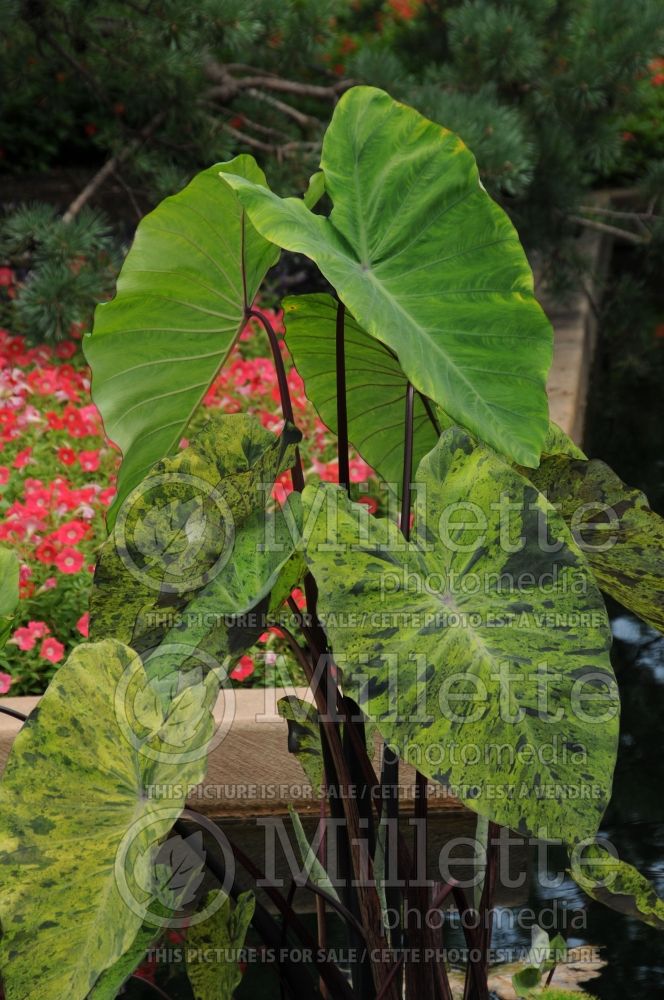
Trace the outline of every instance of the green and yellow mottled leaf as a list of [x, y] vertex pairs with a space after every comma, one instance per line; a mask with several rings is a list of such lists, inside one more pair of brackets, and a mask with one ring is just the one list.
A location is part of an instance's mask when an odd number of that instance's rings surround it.
[[214, 909], [212, 916], [192, 927], [187, 935], [186, 966], [195, 1000], [232, 1000], [233, 993], [243, 977], [239, 967], [241, 952], [254, 913], [255, 899], [252, 892], [241, 893], [234, 905], [226, 895], [220, 906], [212, 903], [221, 890], [215, 890], [207, 896], [206, 905]]
[[313, 214], [296, 198], [281, 199], [250, 179], [227, 171], [223, 178], [235, 191], [257, 232], [277, 245], [309, 256], [318, 266], [361, 327], [392, 350], [413, 387], [442, 406], [452, 417], [514, 460], [536, 467], [549, 423], [545, 381], [552, 354], [552, 330], [534, 296], [532, 274], [512, 223], [482, 188], [472, 154], [457, 136], [372, 87], [353, 87], [341, 97], [324, 138], [321, 166], [333, 208], [329, 218]]
[[218, 611], [223, 614], [242, 614], [268, 596], [283, 575], [287, 578], [286, 589], [288, 594], [300, 583], [306, 571], [303, 554], [295, 551], [301, 535], [302, 509], [300, 494], [294, 493], [288, 496], [284, 505], [273, 510], [260, 509], [249, 517], [235, 536], [232, 555], [215, 579], [214, 590]]
[[[203, 734], [202, 752], [187, 761], [182, 745], [179, 754], [169, 754], [173, 735], [168, 717], [143, 706], [150, 738], [144, 740], [134, 731], [121, 694], [125, 678], [142, 673], [141, 661], [132, 650], [113, 640], [78, 647], [59, 670], [40, 703], [15, 739], [0, 787], [0, 914], [3, 930], [0, 959], [7, 1000], [84, 1000], [99, 977], [130, 949], [150, 909], [155, 848], [177, 818], [184, 804], [184, 788], [201, 780], [205, 769], [205, 746], [213, 731], [211, 708], [217, 686], [207, 685], [207, 711], [191, 717], [192, 736]], [[158, 789], [168, 788], [167, 798], [160, 797]]]
[[264, 175], [251, 156], [241, 155], [228, 163], [215, 165], [197, 175], [184, 190], [167, 199], [141, 221], [119, 277], [115, 299], [97, 307], [93, 332], [85, 339], [84, 352], [93, 372], [92, 395], [102, 415], [106, 432], [123, 453], [116, 500], [108, 515], [110, 528], [127, 494], [142, 480], [153, 464], [174, 450], [193, 412], [227, 356], [245, 323], [245, 307], [250, 305], [267, 271], [277, 260], [280, 252], [255, 231], [229, 186], [220, 181], [220, 172], [230, 170], [261, 186], [266, 184]]
[[[231, 599], [235, 549], [247, 556], [247, 541], [256, 542], [256, 534], [245, 537], [245, 528], [252, 518], [264, 513], [275, 477], [292, 465], [300, 433], [288, 424], [279, 438], [265, 429], [255, 417], [236, 414], [216, 416], [183, 452], [159, 462], [148, 477], [125, 499], [112, 534], [102, 548], [95, 575], [90, 605], [92, 638], [111, 634], [141, 652], [157, 654], [160, 675], [173, 673], [187, 658], [187, 648], [207, 654], [191, 665], [205, 665], [206, 655], [219, 663], [227, 656], [238, 658], [252, 645], [266, 624], [257, 621], [253, 629], [235, 620], [227, 602]], [[244, 591], [235, 590], [244, 607], [259, 604], [268, 586], [274, 586], [282, 567], [274, 553], [253, 553], [253, 577], [246, 576]], [[287, 524], [279, 522], [279, 544], [286, 544]], [[287, 575], [300, 572], [295, 562], [287, 560]], [[255, 600], [251, 602], [250, 586], [256, 586]]]
[[[371, 465], [396, 495], [400, 492], [403, 466], [405, 402], [408, 382], [393, 351], [366, 333], [346, 310], [344, 334], [348, 431], [349, 440], [366, 462]], [[287, 345], [298, 372], [304, 381], [306, 393], [325, 425], [337, 434], [336, 369], [336, 329], [337, 303], [331, 296], [323, 294], [288, 297], [283, 303]], [[417, 394], [414, 401], [414, 437], [413, 460], [415, 464], [434, 446], [439, 436], [432, 405]]]
[[571, 830], [594, 834], [609, 798], [618, 734], [618, 696], [609, 658], [610, 630], [601, 595], [562, 518], [531, 483], [488, 447], [476, 444], [466, 432], [452, 428], [418, 467], [414, 540], [409, 545], [392, 522], [370, 517], [335, 487], [325, 489], [326, 507], [319, 507], [320, 494], [308, 487], [304, 494], [306, 555], [319, 587], [319, 609], [348, 690], [397, 752], [429, 777], [448, 786], [473, 809], [500, 824], [543, 838], [568, 837]]
[[657, 893], [651, 882], [634, 867], [614, 856], [597, 842], [573, 853], [570, 874], [580, 887], [593, 899], [628, 916], [639, 920], [659, 930], [664, 930], [664, 900]]
[[560, 455], [545, 458], [538, 470], [528, 474], [532, 481], [558, 509], [570, 525], [577, 541], [584, 552], [600, 587], [627, 608], [660, 631], [664, 631], [664, 519], [652, 511], [644, 494], [625, 485], [607, 465], [597, 460], [586, 461]]
[[323, 759], [318, 714], [315, 705], [290, 694], [278, 700], [277, 709], [280, 717], [286, 720], [288, 727], [288, 751], [295, 755], [312, 787], [316, 795], [322, 794], [323, 778]]

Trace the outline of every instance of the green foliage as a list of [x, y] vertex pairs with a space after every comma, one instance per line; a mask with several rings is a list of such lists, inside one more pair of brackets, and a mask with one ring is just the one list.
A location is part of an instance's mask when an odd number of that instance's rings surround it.
[[[265, 627], [264, 615], [253, 625], [234, 620], [238, 609], [225, 606], [238, 562], [236, 546], [243, 546], [244, 529], [266, 507], [266, 492], [279, 474], [292, 464], [299, 432], [287, 426], [280, 439], [262, 427], [255, 417], [237, 414], [217, 416], [196, 436], [189, 447], [155, 465], [150, 475], [129, 495], [116, 526], [100, 553], [90, 604], [90, 631], [93, 639], [112, 634], [142, 653], [149, 674], [164, 692], [176, 690], [182, 673], [226, 669], [252, 646]], [[290, 584], [285, 595], [276, 584], [284, 561], [279, 558], [256, 587], [274, 589], [274, 601], [282, 601], [296, 581], [284, 569]]]
[[[346, 367], [346, 401], [349, 440], [365, 460], [395, 492], [400, 492], [404, 448], [402, 426], [408, 381], [394, 352], [362, 330], [350, 314], [344, 317], [344, 343]], [[283, 301], [286, 329], [286, 342], [297, 369], [304, 380], [308, 394], [323, 421], [333, 432], [338, 434], [336, 388], [336, 339], [337, 303], [330, 295], [319, 294], [288, 297]], [[436, 420], [431, 403], [418, 394], [414, 412], [414, 463], [418, 463], [437, 441]]]
[[531, 933], [532, 937], [532, 942], [525, 966], [512, 976], [512, 984], [516, 993], [517, 997], [527, 1000], [542, 994], [541, 985], [542, 977], [548, 974], [554, 966], [565, 959], [567, 952], [565, 940], [558, 934], [550, 942], [548, 933], [538, 926], [534, 926]]
[[15, 552], [0, 546], [0, 648], [4, 645], [11, 632], [14, 614], [19, 602], [19, 562]]
[[96, 303], [111, 294], [118, 268], [117, 248], [108, 223], [100, 214], [84, 207], [70, 222], [60, 218], [55, 209], [47, 204], [25, 205], [6, 216], [0, 224], [0, 259], [27, 276], [19, 284], [15, 297], [4, 306], [5, 320], [9, 327], [33, 341], [59, 341], [69, 337], [73, 329], [89, 325]]
[[[484, 182], [509, 210], [528, 249], [557, 250], [574, 231], [567, 219], [590, 188], [611, 179], [637, 179], [659, 155], [653, 88], [638, 81], [649, 74], [648, 62], [661, 53], [664, 16], [657, 0], [637, 0], [627, 5], [620, 0], [516, 0], [508, 5], [497, 0], [456, 0], [452, 2], [412, 4], [412, 17], [386, 19], [381, 35], [362, 20], [362, 11], [377, 6], [367, 1], [347, 12], [343, 23], [358, 47], [347, 63], [348, 74], [359, 81], [388, 86], [395, 95], [459, 134], [475, 154]], [[635, 142], [623, 137], [630, 130], [638, 137]], [[380, 79], [380, 65], [384, 65], [385, 80]]]
[[[324, 507], [312, 486], [304, 492], [306, 557], [318, 584], [320, 612], [348, 689], [389, 745], [427, 776], [448, 786], [474, 810], [503, 825], [543, 839], [592, 837], [608, 800], [617, 745], [618, 717], [617, 692], [609, 659], [610, 629], [600, 594], [561, 517], [532, 486], [493, 451], [454, 427], [422, 462], [415, 477], [418, 488], [413, 544], [406, 544], [395, 525], [384, 519], [367, 521], [365, 511], [332, 486]], [[571, 754], [557, 756], [551, 772], [536, 751], [551, 738], [550, 716], [558, 716]], [[598, 693], [598, 704], [579, 713], [576, 702], [585, 675]], [[505, 549], [504, 509], [520, 511], [507, 536], [526, 540], [516, 553]], [[599, 794], [577, 798], [580, 758], [573, 758], [573, 747], [582, 752], [584, 774]], [[557, 545], [555, 552], [541, 550], [537, 523]], [[352, 617], [359, 601], [368, 614]], [[445, 712], [441, 708], [454, 692], [454, 704]], [[474, 752], [484, 745], [495, 749], [484, 755]], [[483, 512], [469, 523], [468, 510]], [[541, 797], [540, 786], [556, 793]], [[494, 750], [509, 747], [505, 755]]]
[[[326, 114], [330, 98], [307, 100], [306, 94], [295, 98], [306, 125], [281, 109], [293, 99], [276, 88], [234, 82], [235, 76], [260, 77], [274, 75], [305, 84], [337, 83], [322, 57], [333, 32], [332, 16], [345, 6], [338, 0], [314, 0], [276, 5], [270, 0], [210, 0], [191, 6], [168, 0], [156, 6], [123, 0], [56, 0], [47, 4], [16, 5], [4, 19], [0, 47], [0, 83], [4, 103], [0, 134], [4, 169], [42, 171], [55, 163], [92, 164], [113, 154], [124, 154], [117, 172], [144, 205], [176, 191], [202, 164], [230, 158], [237, 151], [250, 149], [253, 141], [269, 160], [273, 178], [292, 178], [293, 168], [302, 171], [295, 183], [302, 183], [308, 174], [307, 159], [314, 160], [310, 146], [319, 131], [318, 118]], [[249, 72], [224, 75], [226, 66], [250, 63]], [[276, 151], [293, 143], [284, 153], [289, 165], [282, 165]]]
[[[31, 997], [40, 1000], [67, 996], [83, 998], [101, 974], [131, 947], [153, 900], [152, 873], [155, 845], [164, 837], [183, 808], [185, 785], [201, 780], [205, 764], [204, 748], [187, 764], [174, 752], [169, 742], [179, 742], [183, 718], [203, 741], [212, 735], [211, 705], [217, 692], [213, 683], [205, 686], [203, 704], [193, 703], [183, 691], [163, 714], [146, 694], [149, 688], [139, 659], [126, 647], [110, 638], [100, 643], [79, 647], [61, 669], [13, 745], [0, 788], [0, 912], [3, 930], [0, 959], [7, 1000]], [[136, 702], [121, 699], [122, 682], [128, 678], [135, 684]], [[152, 793], [158, 785], [169, 789], [166, 800]]]
[[[219, 890], [215, 890], [205, 899], [205, 906], [213, 907], [214, 911], [210, 917], [192, 927], [187, 936], [186, 965], [195, 1000], [230, 1000], [242, 977], [239, 967], [239, 957], [255, 909], [255, 899], [252, 892], [240, 893], [235, 904]], [[218, 895], [225, 896], [220, 906], [215, 905]], [[214, 961], [209, 960], [210, 954], [214, 955]]]
[[[230, 189], [219, 180], [220, 164], [198, 175], [185, 190], [164, 202], [141, 223], [119, 279], [117, 297], [97, 310], [93, 337], [86, 338], [85, 355], [94, 372], [93, 399], [103, 414], [107, 434], [122, 450], [124, 458], [118, 482], [118, 495], [109, 515], [111, 525], [124, 498], [154, 463], [175, 448], [191, 415], [231, 349], [246, 320], [245, 309], [251, 303], [268, 268], [277, 261], [278, 251], [255, 232], [244, 216]], [[249, 156], [230, 161], [234, 170], [264, 185], [264, 176]], [[141, 274], [151, 272], [151, 294], [145, 297]], [[118, 354], [125, 360], [122, 369], [117, 368]]]
[[572, 854], [570, 873], [579, 886], [592, 898], [626, 915], [634, 917], [660, 930], [664, 930], [664, 902], [650, 881], [631, 865], [621, 860], [600, 843], [593, 843]]
[[286, 720], [288, 727], [288, 750], [295, 755], [307, 777], [315, 794], [320, 794], [324, 783], [323, 774], [323, 753], [317, 712], [314, 705], [292, 695], [279, 699], [277, 707], [280, 717]]
[[[547, 416], [545, 382], [551, 354], [551, 330], [532, 293], [532, 276], [512, 225], [480, 185], [473, 157], [457, 137], [372, 88], [357, 87], [341, 98], [324, 141], [321, 167], [303, 199], [278, 199], [248, 156], [207, 169], [143, 223], [112, 303], [101, 307], [87, 350], [102, 417], [125, 453], [112, 531], [98, 561], [91, 611], [91, 633], [104, 641], [80, 649], [61, 670], [14, 746], [2, 786], [2, 958], [8, 1000], [83, 1000], [94, 987], [107, 996], [144, 950], [143, 927], [152, 902], [172, 910], [180, 904], [171, 870], [158, 863], [163, 840], [182, 809], [186, 786], [201, 780], [212, 728], [210, 709], [229, 666], [252, 645], [308, 569], [305, 610], [298, 611], [293, 593], [286, 637], [311, 678], [323, 666], [315, 705], [347, 713], [357, 703], [384, 740], [425, 776], [451, 789], [482, 817], [533, 837], [561, 840], [572, 848], [572, 874], [588, 893], [660, 927], [662, 902], [638, 871], [610, 858], [610, 881], [598, 878], [588, 861], [604, 860], [600, 847], [581, 850], [596, 834], [609, 796], [618, 738], [618, 696], [609, 657], [610, 627], [598, 585], [629, 584], [641, 613], [656, 618], [647, 583], [660, 578], [661, 550], [651, 556], [643, 537], [652, 521], [646, 503], [581, 453]], [[251, 311], [250, 306], [281, 245], [315, 261], [346, 308], [337, 312], [327, 295], [288, 302], [290, 346], [320, 413], [338, 431], [340, 468], [348, 448], [342, 420], [346, 394], [350, 433], [384, 477], [398, 470], [392, 454], [404, 448], [400, 529], [392, 517], [375, 517], [335, 484], [305, 485], [280, 344], [267, 319], [286, 421], [280, 437], [246, 414], [220, 414], [178, 452], [181, 434]], [[358, 913], [369, 955], [387, 940], [374, 924], [386, 905], [390, 839], [382, 823], [376, 839], [361, 822], [374, 784], [368, 753], [345, 715], [332, 720], [292, 698], [279, 705], [296, 752], [315, 786], [341, 791], [349, 872], [338, 908], [355, 927]], [[616, 506], [623, 534], [614, 565], [585, 558], [566, 522], [588, 494]], [[189, 942], [233, 951], [243, 943], [254, 900], [213, 895], [214, 918], [193, 914]], [[216, 967], [189, 961], [189, 974], [196, 997], [229, 996], [239, 979], [235, 958]], [[410, 467], [411, 413], [401, 440], [391, 427], [410, 384], [417, 392], [414, 478]], [[554, 960], [549, 942], [520, 975], [527, 991]], [[271, 500], [275, 482], [288, 469], [301, 496], [278, 506]], [[533, 68], [522, 19], [512, 49], [526, 76]], [[376, 993], [396, 1000], [388, 964], [374, 961]], [[337, 349], [348, 332], [348, 392], [331, 402], [347, 375]], [[310, 211], [324, 189], [333, 205], [329, 217]], [[499, 49], [478, 47], [479, 54], [507, 72]], [[379, 370], [385, 384], [384, 407], [371, 398]], [[131, 880], [136, 908], [122, 895], [122, 877]], [[294, 819], [302, 854], [310, 862], [311, 849]], [[489, 942], [482, 930], [481, 967], [485, 968]], [[325, 872], [314, 865], [313, 879], [327, 886]], [[155, 787], [171, 790], [164, 802], [151, 794]], [[558, 512], [542, 490], [560, 494]], [[373, 862], [378, 884], [362, 878]], [[363, 977], [353, 968], [353, 991]]]
[[[243, 177], [224, 173], [258, 231], [277, 245], [312, 257], [360, 325], [395, 353], [404, 373], [418, 391], [442, 406], [454, 418], [523, 464], [537, 463], [547, 426], [545, 379], [552, 352], [551, 328], [533, 294], [532, 275], [511, 223], [481, 187], [473, 157], [459, 139], [374, 88], [352, 88], [338, 104], [325, 137], [321, 163], [333, 209], [328, 219], [312, 214], [301, 201], [280, 198]], [[479, 340], [492, 340], [492, 367], [478, 364]]]
[[539, 490], [545, 493], [572, 527], [601, 588], [645, 621], [664, 632], [664, 607], [662, 601], [664, 590], [664, 520], [651, 509], [647, 499], [642, 492], [628, 488], [605, 463], [595, 460], [589, 462], [564, 456], [557, 455], [546, 458], [530, 477]]

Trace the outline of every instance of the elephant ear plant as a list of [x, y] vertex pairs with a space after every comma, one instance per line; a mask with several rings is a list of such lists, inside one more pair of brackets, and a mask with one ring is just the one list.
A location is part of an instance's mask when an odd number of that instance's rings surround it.
[[[452, 1000], [444, 949], [442, 910], [454, 904], [462, 916], [468, 950], [465, 997], [487, 1000], [492, 909], [501, 829], [568, 846], [572, 875], [589, 895], [656, 926], [664, 926], [664, 904], [647, 881], [596, 836], [610, 793], [617, 746], [619, 699], [609, 658], [610, 630], [601, 590], [663, 629], [664, 527], [643, 496], [628, 488], [601, 462], [589, 461], [548, 418], [545, 382], [552, 355], [552, 330], [533, 293], [532, 276], [513, 225], [483, 189], [472, 154], [455, 135], [373, 88], [355, 87], [341, 97], [324, 138], [320, 168], [303, 197], [278, 198], [250, 156], [214, 165], [142, 220], [112, 301], [100, 306], [84, 349], [93, 373], [93, 396], [123, 460], [91, 601], [91, 641], [71, 655], [16, 738], [1, 786], [1, 964], [6, 1000], [113, 998], [166, 929], [183, 928], [191, 947], [185, 964], [196, 998], [229, 997], [240, 978], [236, 962], [248, 928], [270, 948], [283, 948], [274, 996]], [[268, 879], [270, 906], [239, 888], [236, 868], [263, 882], [258, 866], [227, 835], [225, 852], [210, 849], [222, 831], [184, 807], [188, 789], [202, 780], [208, 751], [225, 737], [218, 706], [232, 704], [228, 673], [269, 624], [277, 624], [311, 685], [310, 703], [292, 695], [279, 706], [294, 750], [324, 801], [317, 841], [310, 846], [296, 816], [294, 833], [306, 862], [302, 885], [317, 899], [317, 935]], [[263, 279], [283, 249], [307, 255], [333, 291], [285, 299], [286, 346], [317, 411], [338, 439], [339, 484], [306, 483], [281, 347], [269, 321], [253, 307]], [[404, 834], [396, 791], [401, 760], [416, 768], [415, 821], [426, 824], [429, 783], [444, 786], [476, 813], [482, 866], [475, 896], [452, 879], [427, 878], [421, 840]], [[274, 358], [285, 423], [279, 436], [241, 414], [220, 414], [180, 448], [193, 413], [251, 317], [264, 326]], [[350, 445], [377, 471], [386, 495], [379, 517], [354, 501], [349, 472]], [[326, 917], [344, 922], [351, 968], [340, 968], [326, 945]], [[271, 499], [274, 481], [290, 469], [294, 490], [283, 506]], [[203, 968], [196, 956], [200, 947], [214, 947], [218, 961]], [[385, 742], [380, 764], [372, 749], [376, 733]], [[291, 594], [299, 586], [307, 596], [300, 610]]]

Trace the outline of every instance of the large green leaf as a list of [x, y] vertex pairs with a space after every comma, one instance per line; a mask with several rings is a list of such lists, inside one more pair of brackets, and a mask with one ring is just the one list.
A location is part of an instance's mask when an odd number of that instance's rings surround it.
[[451, 428], [419, 466], [414, 542], [408, 545], [392, 522], [370, 517], [335, 487], [326, 487], [327, 506], [319, 507], [320, 495], [309, 486], [304, 495], [306, 556], [318, 584], [320, 613], [344, 676], [344, 685], [400, 755], [430, 777], [449, 786], [474, 810], [505, 826], [544, 838], [570, 837], [570, 830], [594, 834], [609, 796], [618, 735], [618, 697], [609, 659], [610, 629], [600, 593], [562, 518], [523, 476], [486, 446], [479, 446], [463, 431]]
[[[118, 715], [124, 704], [117, 696], [125, 677], [142, 675], [143, 667], [135, 653], [118, 642], [110, 640], [77, 648], [59, 670], [40, 703], [14, 741], [0, 788], [0, 914], [3, 930], [0, 957], [7, 1000], [83, 1000], [102, 973], [130, 949], [149, 911], [156, 847], [183, 809], [186, 786], [201, 781], [205, 768], [205, 750], [187, 761], [181, 733], [188, 722], [191, 735], [211, 737], [213, 728], [211, 709], [217, 689], [214, 683], [205, 685], [205, 706], [186, 697], [175, 702], [165, 717], [153, 700], [144, 697], [140, 711], [146, 737], [127, 739]], [[179, 753], [171, 753], [173, 742], [181, 744]], [[134, 719], [123, 717], [132, 732]], [[172, 732], [172, 719], [177, 720], [178, 732]], [[149, 689], [143, 673], [143, 690]]]
[[402, 369], [415, 388], [445, 408], [453, 418], [520, 463], [536, 467], [548, 425], [545, 380], [552, 354], [552, 330], [533, 294], [532, 275], [516, 233], [506, 214], [492, 201], [480, 183], [473, 156], [458, 137], [372, 87], [355, 87], [346, 92], [338, 103], [324, 139], [321, 165], [333, 207], [329, 219], [312, 213], [298, 199], [281, 199], [244, 176], [225, 173], [223, 178], [235, 189], [257, 231], [280, 246], [313, 258], [359, 324], [398, 356]]
[[218, 164], [198, 174], [184, 190], [164, 201], [141, 222], [118, 280], [116, 298], [97, 307], [93, 332], [84, 342], [85, 355], [93, 371], [92, 395], [103, 416], [106, 433], [122, 450], [123, 461], [118, 480], [118, 496], [108, 515], [111, 527], [123, 499], [155, 463], [175, 448], [191, 415], [226, 358], [245, 322], [245, 309], [251, 303], [267, 270], [277, 261], [280, 252], [254, 230], [229, 186], [219, 180], [220, 171], [230, 170], [261, 186], [266, 184], [264, 175], [251, 156], [242, 155], [226, 164]]
[[630, 488], [604, 463], [598, 460], [586, 461], [556, 454], [543, 460], [538, 470], [528, 473], [532, 481], [558, 509], [572, 527], [577, 541], [584, 552], [600, 588], [661, 632], [664, 628], [664, 520], [650, 508], [647, 498], [642, 492]]
[[[256, 527], [247, 537], [257, 545], [271, 486], [279, 473], [292, 465], [300, 433], [288, 424], [279, 438], [265, 429], [254, 416], [217, 414], [183, 451], [158, 463], [148, 477], [126, 499], [112, 533], [102, 549], [95, 576], [90, 605], [92, 638], [111, 634], [145, 655], [153, 651], [151, 672], [159, 661], [159, 674], [166, 675], [183, 666], [188, 651], [198, 650], [220, 663], [226, 656], [240, 657], [266, 627], [257, 619], [253, 628], [223, 617], [256, 605], [276, 583], [289, 553], [253, 553], [253, 575], [247, 574], [241, 589], [234, 569], [235, 561], [246, 562], [245, 525]], [[278, 517], [280, 544], [287, 544], [288, 532]], [[234, 609], [228, 606], [234, 598], [243, 605]], [[189, 665], [201, 668], [200, 656]], [[295, 565], [295, 582], [299, 571]]]
[[657, 893], [652, 883], [635, 868], [611, 854], [600, 843], [593, 843], [573, 853], [570, 873], [579, 886], [592, 898], [603, 904], [624, 914], [642, 921], [659, 930], [664, 930], [664, 900]]
[[226, 894], [220, 906], [213, 899], [222, 890], [216, 890], [209, 895], [205, 905], [214, 910], [213, 915], [192, 927], [187, 936], [186, 965], [195, 1000], [232, 1000], [233, 993], [243, 977], [239, 967], [239, 956], [255, 909], [255, 897], [250, 891], [239, 894], [237, 901], [234, 905]]
[[[365, 460], [398, 495], [401, 488], [404, 442], [405, 401], [408, 382], [393, 351], [366, 333], [346, 311], [344, 339], [349, 440]], [[299, 374], [303, 378], [307, 395], [326, 425], [337, 434], [336, 373], [336, 327], [337, 303], [330, 295], [318, 294], [289, 297], [283, 302], [287, 345]], [[414, 401], [414, 441], [413, 458], [415, 465], [434, 446], [439, 436], [433, 407], [418, 394]]]

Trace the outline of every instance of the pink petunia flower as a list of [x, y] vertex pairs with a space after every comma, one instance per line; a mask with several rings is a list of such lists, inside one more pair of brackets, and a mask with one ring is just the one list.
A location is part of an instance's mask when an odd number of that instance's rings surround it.
[[100, 461], [100, 454], [98, 450], [96, 451], [81, 451], [78, 456], [79, 463], [84, 471], [89, 472], [94, 472], [99, 469]]
[[65, 648], [63, 644], [53, 637], [46, 637], [42, 643], [39, 652], [41, 657], [54, 664], [58, 663], [63, 659]]
[[85, 612], [77, 622], [76, 627], [80, 634], [86, 638], [88, 638], [89, 634], [89, 612]]
[[0, 695], [5, 695], [9, 690], [13, 682], [13, 678], [8, 674], [0, 671]]
[[90, 532], [90, 526], [79, 520], [72, 520], [62, 524], [54, 533], [52, 537], [56, 538], [59, 542], [70, 546], [75, 545], [85, 537]]
[[61, 551], [54, 560], [56, 566], [63, 574], [73, 574], [79, 572], [84, 564], [85, 559], [82, 553], [76, 549], [68, 546]]

